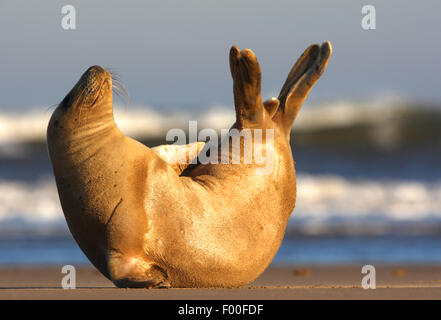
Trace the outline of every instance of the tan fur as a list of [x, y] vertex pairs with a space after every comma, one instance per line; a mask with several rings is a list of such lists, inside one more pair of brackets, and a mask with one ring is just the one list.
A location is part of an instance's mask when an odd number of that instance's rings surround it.
[[234, 128], [272, 128], [275, 132], [275, 162], [271, 174], [256, 175], [257, 164], [199, 164], [186, 167], [174, 167], [161, 158], [161, 149], [155, 151], [123, 135], [114, 122], [112, 108], [112, 79], [108, 72], [98, 66], [90, 67], [52, 115], [47, 132], [48, 146], [62, 206], [69, 227], [75, 239], [90, 261], [107, 277], [120, 287], [234, 287], [251, 282], [260, 275], [271, 262], [282, 241], [287, 222], [294, 207], [296, 195], [295, 172], [289, 140], [289, 132], [299, 108], [313, 85], [325, 68], [331, 53], [330, 43], [308, 48], [290, 73], [279, 97], [263, 103], [260, 94], [261, 73], [257, 60], [251, 50], [240, 51], [233, 46], [230, 55], [237, 118]]

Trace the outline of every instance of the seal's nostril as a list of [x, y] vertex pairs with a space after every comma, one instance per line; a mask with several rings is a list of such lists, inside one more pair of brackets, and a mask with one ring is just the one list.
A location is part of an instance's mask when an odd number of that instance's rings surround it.
[[89, 67], [87, 71], [88, 72], [104, 72], [105, 70], [101, 67], [97, 65], [96, 65]]

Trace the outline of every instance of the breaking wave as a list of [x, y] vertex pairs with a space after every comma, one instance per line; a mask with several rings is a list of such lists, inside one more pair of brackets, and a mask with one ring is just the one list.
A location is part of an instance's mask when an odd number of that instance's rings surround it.
[[[298, 144], [319, 145], [327, 144], [337, 148], [348, 148], [361, 143], [382, 149], [387, 148], [395, 148], [403, 145], [431, 142], [441, 145], [441, 106], [427, 103], [408, 102], [398, 99], [384, 98], [367, 102], [337, 101], [325, 104], [312, 106], [304, 105], [294, 126]], [[115, 107], [115, 121], [123, 133], [132, 137], [143, 140], [163, 139], [169, 129], [174, 128], [188, 129], [188, 120], [198, 120], [198, 129], [209, 128], [218, 129], [229, 128], [235, 121], [234, 107], [218, 105], [207, 109], [204, 113], [179, 111], [161, 113], [150, 107], [143, 106]], [[23, 151], [23, 145], [34, 143], [44, 143], [47, 125], [52, 111], [41, 112], [45, 108], [35, 108], [29, 111], [19, 113], [7, 112], [0, 113], [0, 156], [16, 152]]]
[[[301, 166], [297, 176], [298, 190], [296, 208], [289, 225], [311, 232], [321, 232], [332, 227], [351, 225], [351, 230], [364, 230], [372, 226], [386, 228], [393, 225], [409, 223], [412, 229], [418, 224], [441, 227], [441, 175], [440, 149], [441, 145], [441, 105], [411, 102], [398, 99], [379, 99], [367, 102], [337, 101], [323, 105], [304, 106], [294, 126], [296, 158]], [[24, 228], [56, 228], [67, 231], [46, 152], [45, 133], [51, 111], [42, 112], [43, 108], [20, 113], [0, 111], [0, 231]], [[146, 106], [115, 107], [115, 120], [123, 133], [142, 141], [148, 145], [162, 143], [168, 130], [172, 128], [187, 129], [189, 120], [198, 120], [198, 129], [209, 128], [218, 129], [229, 128], [235, 120], [233, 107], [217, 105], [207, 109], [203, 114], [181, 111], [159, 112]], [[365, 157], [368, 150], [370, 157]]]
[[[324, 228], [337, 225], [370, 225], [381, 224], [385, 226], [398, 222], [441, 223], [441, 181], [428, 183], [416, 181], [350, 179], [340, 176], [330, 175], [316, 176], [301, 173], [297, 178], [298, 190], [296, 208], [290, 222], [298, 227], [311, 228]], [[36, 228], [51, 227], [57, 227], [66, 228], [58, 197], [54, 180], [50, 177], [33, 183], [6, 181], [0, 181], [0, 229], [30, 227]]]

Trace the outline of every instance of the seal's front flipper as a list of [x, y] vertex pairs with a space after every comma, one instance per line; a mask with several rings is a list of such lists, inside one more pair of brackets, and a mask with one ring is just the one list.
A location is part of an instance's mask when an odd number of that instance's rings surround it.
[[320, 46], [315, 44], [308, 47], [292, 68], [279, 94], [280, 106], [277, 113], [274, 118], [275, 121], [280, 123], [287, 133], [288, 136], [293, 123], [304, 101], [307, 97], [310, 91], [316, 82], [325, 70], [332, 53], [332, 45], [327, 41]]
[[118, 288], [169, 288], [170, 284], [168, 280], [167, 272], [154, 263], [149, 263], [138, 257], [133, 257], [114, 252], [112, 252], [107, 256], [108, 264], [108, 270], [112, 281]]
[[184, 145], [161, 145], [150, 149], [159, 156], [166, 162], [173, 167], [173, 168], [179, 175], [193, 162], [200, 152], [204, 146], [206, 142], [197, 142]]

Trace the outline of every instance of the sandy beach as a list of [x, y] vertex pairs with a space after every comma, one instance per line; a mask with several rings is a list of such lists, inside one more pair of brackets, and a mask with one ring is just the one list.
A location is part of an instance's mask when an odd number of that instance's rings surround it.
[[441, 299], [441, 266], [423, 266], [410, 265], [406, 266], [376, 266], [376, 290], [364, 290], [361, 285], [361, 266], [314, 266], [292, 267], [270, 267], [263, 275], [250, 285], [232, 289], [118, 289], [97, 271], [89, 266], [76, 267], [77, 290], [65, 290], [61, 288], [61, 268], [49, 267], [13, 267], [0, 269], [0, 299], [147, 299], [151, 300], [160, 299], [208, 300], [213, 299]]

